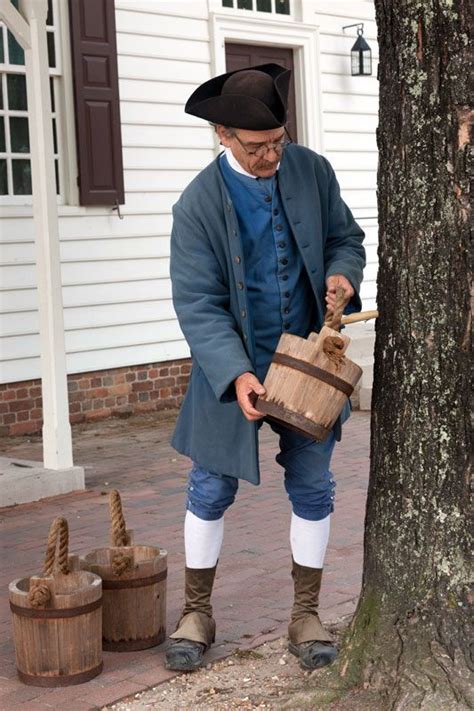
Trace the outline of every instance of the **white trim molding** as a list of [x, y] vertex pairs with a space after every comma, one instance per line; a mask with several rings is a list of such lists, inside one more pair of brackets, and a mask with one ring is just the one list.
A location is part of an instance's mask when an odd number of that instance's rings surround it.
[[225, 49], [225, 41], [246, 44], [277, 46], [294, 49], [295, 87], [297, 111], [297, 126], [299, 142], [320, 153], [323, 152], [323, 140], [321, 102], [321, 89], [319, 59], [319, 26], [290, 21], [284, 24], [280, 21], [243, 17], [236, 15], [212, 13], [210, 18], [211, 22], [211, 48], [213, 75], [218, 75], [226, 72]]

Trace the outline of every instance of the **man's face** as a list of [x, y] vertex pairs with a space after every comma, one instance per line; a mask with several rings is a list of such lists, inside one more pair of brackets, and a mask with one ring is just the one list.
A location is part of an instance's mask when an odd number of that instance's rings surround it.
[[276, 171], [282, 156], [281, 152], [272, 147], [262, 156], [252, 155], [253, 151], [262, 149], [262, 145], [281, 142], [285, 137], [285, 128], [279, 128], [263, 131], [255, 131], [240, 129], [231, 130], [218, 124], [216, 130], [222, 145], [231, 149], [234, 156], [244, 170], [257, 177], [271, 177]]

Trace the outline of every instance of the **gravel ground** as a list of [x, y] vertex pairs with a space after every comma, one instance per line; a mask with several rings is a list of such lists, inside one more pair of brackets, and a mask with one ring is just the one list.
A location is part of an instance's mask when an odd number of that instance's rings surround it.
[[[296, 658], [287, 651], [287, 638], [281, 638], [252, 650], [238, 651], [228, 658], [209, 665], [193, 673], [181, 674], [167, 682], [110, 706], [104, 707], [101, 711], [149, 711], [156, 709], [171, 711], [187, 709], [219, 709], [223, 711], [233, 709], [321, 709], [319, 702], [316, 706], [310, 701], [311, 689], [315, 687], [316, 677], [322, 671], [308, 672], [301, 669]], [[329, 627], [337, 639], [345, 625], [341, 623]]]

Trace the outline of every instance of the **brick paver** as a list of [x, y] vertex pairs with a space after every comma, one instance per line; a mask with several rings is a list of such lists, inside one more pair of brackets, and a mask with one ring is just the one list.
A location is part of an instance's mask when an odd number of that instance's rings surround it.
[[[121, 493], [128, 527], [134, 530], [136, 542], [164, 547], [169, 551], [168, 604], [168, 631], [174, 629], [183, 601], [184, 557], [182, 534], [188, 460], [175, 453], [168, 443], [173, 423], [150, 414], [123, 421], [108, 421], [74, 428], [75, 462], [86, 467], [87, 490], [20, 506], [0, 509], [1, 554], [0, 637], [0, 710], [11, 711], [55, 708], [82, 711], [94, 709], [162, 682], [173, 675], [163, 668], [163, 646], [132, 653], [104, 653], [104, 672], [94, 680], [74, 687], [50, 689], [26, 686], [17, 681], [8, 600], [8, 582], [40, 571], [50, 521], [57, 515], [65, 515], [69, 523], [71, 552], [83, 553], [108, 544], [108, 490], [118, 488]], [[261, 436], [262, 484], [259, 488], [242, 482], [237, 500], [226, 515], [225, 540], [218, 568], [213, 599], [218, 628], [216, 644], [208, 654], [209, 661], [229, 654], [237, 648], [248, 648], [285, 634], [292, 591], [290, 575], [291, 558], [288, 541], [290, 510], [279, 467], [274, 460], [276, 439], [269, 427], [263, 426]], [[360, 588], [362, 561], [363, 520], [368, 472], [369, 415], [357, 411], [345, 426], [343, 440], [336, 449], [333, 465], [337, 486], [336, 504], [321, 596], [321, 617], [331, 622], [353, 612]], [[38, 439], [9, 441], [2, 449], [11, 456], [41, 460], [41, 444]]]

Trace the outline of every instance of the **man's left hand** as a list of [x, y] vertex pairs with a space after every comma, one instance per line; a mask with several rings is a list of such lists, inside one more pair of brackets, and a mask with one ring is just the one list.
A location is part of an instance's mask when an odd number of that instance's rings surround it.
[[341, 274], [335, 274], [326, 279], [327, 292], [325, 298], [328, 310], [334, 311], [336, 299], [336, 290], [341, 286], [344, 290], [345, 304], [347, 304], [354, 295], [355, 291], [348, 279]]

